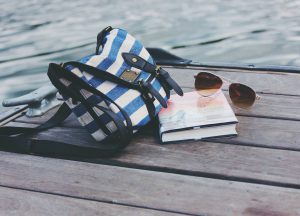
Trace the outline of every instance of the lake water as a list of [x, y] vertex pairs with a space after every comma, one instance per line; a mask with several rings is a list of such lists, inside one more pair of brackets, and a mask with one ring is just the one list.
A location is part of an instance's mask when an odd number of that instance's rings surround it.
[[81, 1], [77, 0], [68, 1], [62, 0], [28, 0], [24, 1], [12, 0], [8, 1], [0, 0], [0, 99], [22, 95], [43, 85], [48, 81], [46, 73], [49, 62], [58, 62], [78, 59], [83, 56], [94, 52], [96, 36], [101, 29], [109, 25], [125, 29], [138, 38], [148, 47], [160, 47], [180, 56], [202, 62], [218, 62], [251, 63], [263, 65], [289, 65], [300, 66], [300, 0], [276, 0], [262, 1], [258, 0], [246, 1], [234, 0], [230, 1], [214, 0], [185, 0], [148, 0], [134, 0], [130, 1], [118, 0]]

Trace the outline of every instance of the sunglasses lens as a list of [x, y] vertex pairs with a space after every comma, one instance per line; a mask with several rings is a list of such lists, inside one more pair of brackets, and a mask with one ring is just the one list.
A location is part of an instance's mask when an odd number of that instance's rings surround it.
[[223, 83], [221, 79], [217, 76], [213, 74], [204, 72], [199, 72], [195, 77], [195, 88], [198, 92], [200, 94], [204, 96], [209, 96], [215, 94], [221, 87]]
[[230, 85], [229, 90], [230, 97], [234, 105], [238, 107], [244, 108], [248, 108], [254, 104], [256, 98], [256, 94], [254, 90], [247, 86], [242, 84], [236, 83], [234, 83]]

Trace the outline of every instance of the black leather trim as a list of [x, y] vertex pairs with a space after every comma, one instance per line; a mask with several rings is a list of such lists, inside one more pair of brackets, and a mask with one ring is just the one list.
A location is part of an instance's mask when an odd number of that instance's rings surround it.
[[95, 54], [98, 55], [99, 53], [100, 46], [102, 45], [103, 41], [105, 35], [113, 29], [111, 26], [109, 26], [105, 28], [100, 32], [98, 33], [97, 38], [97, 42]]
[[168, 72], [161, 68], [148, 62], [144, 59], [139, 56], [136, 55], [131, 53], [122, 53], [122, 57], [123, 57], [125, 62], [132, 67], [134, 67], [138, 69], [143, 70], [150, 73], [155, 74], [157, 78], [161, 78], [159, 79], [161, 82], [165, 82], [169, 88], [169, 90], [174, 89], [174, 90], [178, 95], [182, 96], [183, 94], [183, 92], [179, 85], [171, 78]]

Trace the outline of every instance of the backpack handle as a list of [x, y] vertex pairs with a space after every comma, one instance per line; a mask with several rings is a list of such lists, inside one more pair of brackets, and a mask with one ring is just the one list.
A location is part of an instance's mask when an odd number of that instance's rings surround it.
[[100, 32], [98, 33], [97, 38], [97, 42], [95, 54], [98, 55], [99, 55], [99, 51], [100, 47], [102, 44], [103, 38], [104, 40], [105, 35], [113, 29], [111, 26], [109, 26], [107, 27]]

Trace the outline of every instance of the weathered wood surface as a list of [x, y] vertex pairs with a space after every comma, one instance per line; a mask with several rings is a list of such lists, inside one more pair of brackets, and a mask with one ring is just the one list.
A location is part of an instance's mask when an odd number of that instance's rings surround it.
[[7, 216], [17, 216], [21, 215], [40, 216], [56, 215], [73, 216], [79, 216], [83, 215], [88, 216], [101, 215], [112, 216], [119, 215], [130, 216], [137, 215], [154, 216], [159, 215], [163, 216], [182, 215], [182, 214], [171, 213], [154, 210], [133, 207], [106, 203], [90, 200], [83, 199], [43, 193], [32, 191], [15, 189], [4, 187], [0, 187], [0, 215]]
[[[72, 158], [83, 162], [62, 160], [0, 152], [0, 165], [2, 173], [0, 177], [0, 186], [36, 191], [43, 196], [50, 194], [57, 196], [67, 196], [71, 199], [82, 200], [82, 204], [78, 204], [78, 208], [84, 208], [85, 202], [95, 202], [94, 206], [99, 205], [110, 205], [103, 210], [111, 208], [117, 215], [122, 211], [134, 214], [140, 209], [148, 215], [167, 214], [172, 212], [197, 215], [300, 215], [300, 109], [300, 90], [297, 85], [300, 81], [300, 75], [294, 74], [199, 68], [186, 71], [176, 68], [167, 68], [186, 91], [192, 90], [193, 81], [192, 74], [201, 71], [209, 71], [248, 84], [261, 93], [262, 99], [256, 102], [255, 106], [248, 110], [234, 109], [239, 121], [238, 127], [239, 137], [213, 139], [205, 141], [185, 142], [178, 144], [159, 145], [155, 126], [150, 125], [134, 137], [132, 143], [121, 153], [111, 158]], [[98, 145], [79, 124], [75, 117], [71, 116], [61, 126], [40, 133], [32, 138], [54, 140], [89, 145]], [[6, 125], [35, 127], [46, 120], [47, 116], [30, 119], [24, 116], [13, 120]], [[38, 208], [31, 212], [39, 212]], [[48, 116], [56, 111], [52, 110]], [[130, 206], [136, 206], [132, 210]], [[95, 211], [92, 206], [91, 212]], [[65, 203], [73, 202], [69, 200]], [[111, 205], [106, 203], [115, 203]]]
[[[239, 136], [232, 138], [221, 138], [211, 139], [209, 140], [223, 143], [244, 145], [262, 147], [274, 148], [290, 150], [300, 150], [300, 121], [278, 119], [268, 118], [252, 117], [244, 116], [238, 116], [239, 123], [237, 127], [238, 132]], [[60, 141], [65, 141], [69, 140], [70, 142], [79, 141], [78, 136], [75, 134], [81, 133], [82, 130], [83, 135], [81, 135], [83, 143], [87, 136], [84, 128], [81, 127], [74, 116], [68, 119], [62, 126], [61, 128], [55, 128], [41, 133], [42, 136], [40, 138], [49, 136], [49, 139], [64, 139]], [[28, 122], [26, 119], [22, 119], [21, 121], [17, 120], [18, 123], [24, 123], [37, 124], [39, 123], [28, 118]], [[11, 122], [8, 126], [19, 125]], [[92, 141], [89, 136], [89, 142], [93, 142]], [[42, 122], [41, 118], [38, 122]], [[70, 137], [66, 135], [70, 133]]]
[[[275, 118], [283, 119], [300, 120], [300, 114], [299, 110], [300, 104], [300, 98], [297, 96], [280, 95], [264, 94], [260, 94], [261, 99], [256, 101], [253, 107], [249, 109], [240, 109], [232, 106], [234, 110], [237, 115], [248, 116], [260, 117]], [[21, 122], [35, 123], [39, 124], [45, 121], [45, 116], [33, 118], [28, 118], [25, 116], [17, 119], [16, 121]], [[229, 97], [228, 92], [224, 91], [225, 94], [230, 104], [232, 105]], [[185, 93], [194, 89], [192, 88], [184, 88]], [[48, 112], [49, 116], [56, 111], [54, 110]], [[300, 84], [300, 78], [299, 81]], [[67, 126], [67, 124], [64, 125]]]
[[93, 200], [101, 202], [110, 202], [117, 204], [156, 209], [173, 212], [202, 215], [254, 215], [258, 213], [268, 215], [286, 215], [286, 213], [293, 215], [300, 214], [300, 208], [299, 203], [300, 195], [300, 191], [295, 189], [229, 181], [183, 175], [149, 171], [79, 162], [37, 157], [28, 155], [19, 155], [1, 152], [0, 157], [1, 174], [0, 181], [2, 186], [27, 189], [40, 192]]
[[19, 106], [17, 107], [8, 109], [10, 108], [6, 108], [6, 109], [7, 110], [1, 113], [0, 114], [0, 122], [2, 122], [7, 119], [15, 115], [16, 114], [18, 114], [23, 111], [28, 107], [26, 106]]
[[15, 119], [23, 116], [27, 109], [27, 106], [17, 106], [19, 107], [12, 108], [7, 110], [0, 114], [0, 126], [2, 126]]
[[[97, 163], [112, 164], [120, 166], [143, 168], [154, 170], [160, 170], [177, 173], [182, 173], [200, 176], [206, 176], [223, 179], [246, 181], [275, 185], [282, 185], [287, 187], [300, 188], [300, 152], [274, 149], [274, 143], [269, 143], [270, 148], [257, 148], [246, 146], [242, 146], [241, 137], [229, 139], [215, 139], [215, 142], [206, 142], [200, 141], [185, 143], [175, 144], [157, 145], [158, 141], [154, 131], [149, 128], [143, 133], [141, 133], [133, 139], [132, 143], [119, 155], [109, 159], [97, 159], [85, 160]], [[78, 143], [78, 139], [81, 145], [97, 145], [85, 129], [81, 128], [69, 128], [59, 127], [40, 133], [37, 137], [38, 139], [53, 140], [69, 143]], [[24, 126], [24, 123], [13, 123], [9, 125]], [[248, 141], [244, 140], [244, 144], [250, 142], [252, 137], [250, 136]], [[240, 145], [230, 145], [237, 142]], [[29, 126], [37, 126], [33, 124]], [[262, 133], [261, 137], [264, 137]]]

